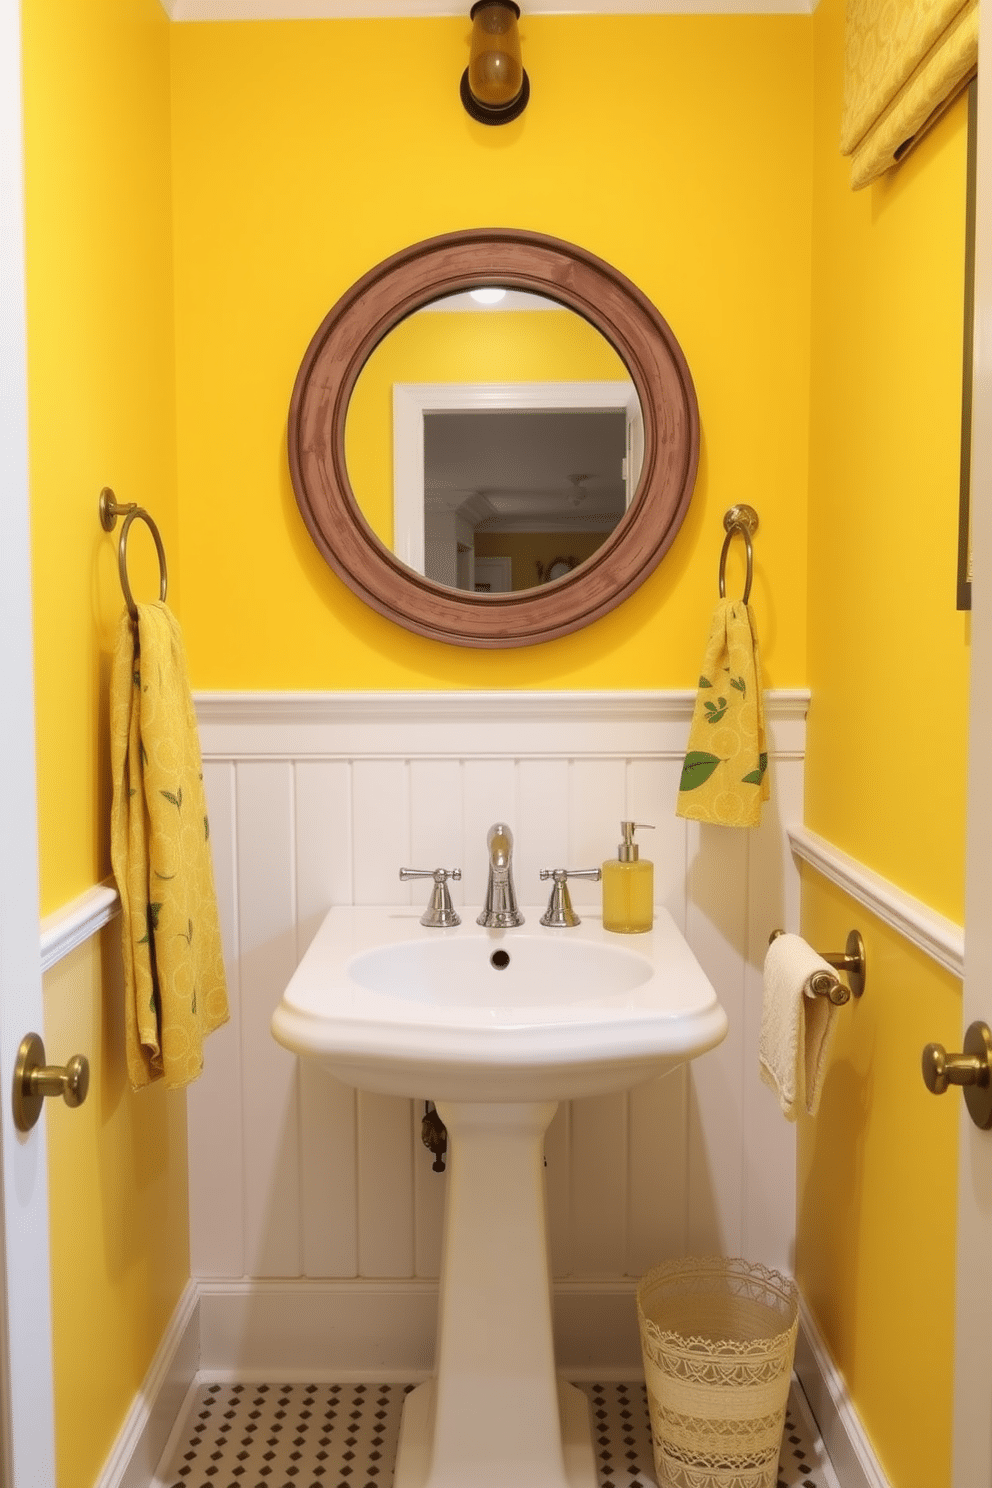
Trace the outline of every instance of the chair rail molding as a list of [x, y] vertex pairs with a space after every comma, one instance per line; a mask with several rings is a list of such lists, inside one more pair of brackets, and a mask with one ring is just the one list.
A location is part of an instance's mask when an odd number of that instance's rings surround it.
[[40, 946], [41, 968], [43, 973], [65, 958], [70, 952], [90, 938], [113, 919], [120, 910], [120, 902], [116, 887], [110, 882], [93, 886], [68, 904], [42, 919], [40, 927]]
[[793, 826], [788, 829], [789, 842], [795, 857], [806, 863], [947, 970], [960, 979], [964, 974], [964, 932], [963, 928], [889, 881], [805, 826]]
[[[213, 759], [251, 757], [287, 758], [302, 750], [328, 758], [371, 754], [378, 758], [457, 757], [465, 752], [510, 753], [517, 757], [588, 757], [615, 754], [619, 737], [627, 757], [683, 755], [696, 694], [693, 689], [660, 691], [460, 691], [256, 693], [196, 692], [194, 698], [204, 755]], [[810, 692], [796, 689], [766, 692], [765, 709], [771, 752], [790, 758], [803, 758]], [[383, 732], [391, 724], [403, 725], [399, 743], [395, 732]]]

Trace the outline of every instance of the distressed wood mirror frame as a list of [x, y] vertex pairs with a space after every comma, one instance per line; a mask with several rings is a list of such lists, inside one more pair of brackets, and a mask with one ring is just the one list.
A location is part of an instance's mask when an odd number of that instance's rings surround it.
[[[292, 395], [288, 429], [289, 464], [298, 505], [314, 543], [335, 573], [373, 609], [414, 633], [464, 647], [497, 648], [531, 645], [568, 634], [605, 615], [634, 591], [655, 568], [675, 538], [691, 499], [699, 455], [698, 408], [689, 368], [672, 331], [650, 301], [622, 274], [590, 253], [556, 238], [518, 230], [468, 230], [433, 238], [406, 248], [373, 268], [347, 291], [319, 326], [301, 364]], [[436, 298], [494, 284], [546, 296], [583, 316], [603, 334], [625, 363], [640, 399], [644, 422], [644, 455], [638, 490], [624, 518], [592, 557], [549, 585], [509, 594], [470, 593], [439, 585], [404, 565], [372, 532], [357, 503], [346, 468], [344, 435], [349, 399], [367, 357], [388, 332], [405, 317]]]

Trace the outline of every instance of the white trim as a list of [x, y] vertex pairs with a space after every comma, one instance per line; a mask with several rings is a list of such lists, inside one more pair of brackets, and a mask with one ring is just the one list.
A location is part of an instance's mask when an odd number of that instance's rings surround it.
[[176, 1425], [183, 1413], [183, 1404], [196, 1377], [199, 1360], [199, 1302], [197, 1284], [191, 1280], [185, 1287], [139, 1391], [93, 1488], [146, 1488], [152, 1481]]
[[101, 884], [91, 888], [70, 903], [42, 919], [40, 930], [41, 971], [45, 972], [96, 933], [114, 918], [120, 909], [120, 901], [116, 888], [109, 884]]
[[268, 1379], [330, 1381], [343, 1377], [399, 1381], [426, 1377], [432, 1363], [438, 1292], [437, 1281], [408, 1280], [310, 1279], [277, 1280], [242, 1278], [229, 1280], [200, 1279], [200, 1374], [205, 1377], [249, 1383]]
[[[565, 714], [583, 721], [601, 720], [618, 721], [659, 717], [690, 718], [695, 691], [674, 689], [667, 691], [461, 691], [219, 692], [196, 692], [193, 697], [200, 727], [216, 723], [350, 723], [385, 722], [398, 715], [406, 720], [436, 719], [443, 723], [475, 718], [484, 721], [493, 714], [504, 720], [540, 717], [559, 719]], [[800, 700], [808, 707], [809, 693], [773, 694]]]
[[[513, 726], [513, 758], [572, 757], [590, 758], [616, 754], [618, 732], [628, 757], [675, 757], [684, 752], [696, 692], [676, 689], [665, 691], [478, 691], [254, 693], [195, 693], [194, 698], [204, 759], [349, 757], [358, 754], [381, 758], [456, 757], [465, 753], [498, 756], [503, 752], [493, 741]], [[777, 757], [803, 758], [809, 691], [781, 690], [764, 695], [770, 752]]]
[[795, 1372], [808, 1402], [836, 1477], [845, 1488], [890, 1488], [889, 1481], [883, 1471], [849, 1396], [845, 1380], [834, 1364], [816, 1325], [804, 1302], [800, 1299], [800, 1322], [795, 1359]]
[[[180, 22], [336, 19], [351, 18], [464, 16], [465, 10], [451, 0], [160, 0], [171, 21]], [[611, 14], [747, 14], [751, 15], [812, 14], [818, 0], [525, 0], [528, 15]]]
[[[432, 1365], [439, 1285], [433, 1280], [362, 1280], [201, 1279], [197, 1284], [200, 1307], [200, 1379], [249, 1383], [277, 1378], [288, 1382], [361, 1380], [414, 1381], [427, 1377]], [[642, 1367], [634, 1301], [635, 1279], [555, 1282], [553, 1298], [557, 1366], [572, 1379], [627, 1379], [639, 1377]]]
[[0, 626], [4, 639], [0, 676], [5, 713], [0, 732], [0, 767], [4, 784], [0, 813], [0, 1084], [3, 1095], [0, 1136], [0, 1479], [7, 1488], [21, 1488], [55, 1482], [56, 1464], [52, 1372], [52, 1330], [46, 1121], [27, 1134], [16, 1131], [9, 1102], [18, 1048], [26, 1030], [43, 1026], [43, 996], [34, 938], [39, 915], [34, 683], [33, 674], [25, 262], [24, 165], [21, 71], [21, 6], [13, 0], [0, 4], [0, 367], [0, 487], [3, 493], [4, 532], [0, 560]]
[[[977, 85], [973, 403], [971, 413], [970, 565], [974, 572], [969, 630], [970, 638], [965, 922], [967, 929], [967, 961], [961, 1012], [961, 1028], [990, 1019], [992, 972], [992, 927], [988, 918], [992, 884], [992, 781], [985, 763], [991, 708], [986, 683], [992, 667], [992, 612], [988, 577], [992, 563], [992, 270], [992, 67], [992, 6], [981, 7], [979, 44], [982, 60]], [[992, 1287], [988, 1261], [992, 1248], [992, 1149], [989, 1134], [975, 1125], [963, 1100], [958, 1115], [954, 1344], [952, 1359], [954, 1389], [951, 1458], [951, 1488], [972, 1488], [992, 1481], [992, 1399], [988, 1386], [992, 1365]]]
[[964, 974], [964, 929], [871, 870], [805, 826], [789, 827], [788, 834], [793, 853], [946, 969], [959, 978]]

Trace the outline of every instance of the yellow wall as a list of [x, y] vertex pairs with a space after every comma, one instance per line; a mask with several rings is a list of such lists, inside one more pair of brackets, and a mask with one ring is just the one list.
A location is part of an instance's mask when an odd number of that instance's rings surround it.
[[[966, 111], [963, 99], [892, 176], [853, 194], [838, 146], [844, 0], [821, 0], [814, 17], [816, 102], [809, 533], [809, 680], [812, 691], [807, 760], [807, 822], [814, 830], [944, 915], [962, 920], [969, 623], [955, 608], [962, 333]], [[843, 1011], [820, 1114], [801, 1124], [798, 1271], [801, 1286], [894, 1488], [942, 1488], [949, 1483], [957, 1104], [929, 1097], [920, 1078], [920, 1051], [932, 1039], [960, 1048], [960, 984], [811, 872], [804, 875], [803, 931], [814, 944], [841, 945], [852, 925], [863, 929], [871, 968], [863, 1004]]]
[[184, 1097], [157, 1088], [134, 1095], [127, 1085], [121, 1007], [119, 925], [115, 922], [51, 969], [44, 981], [46, 1046], [51, 1054], [85, 1051], [90, 1061], [91, 1088], [86, 1102], [75, 1111], [56, 1101], [47, 1103], [58, 1488], [88, 1488], [97, 1480], [188, 1278], [188, 1216], [186, 1186], [186, 1106]]
[[849, 164], [837, 152], [843, 9], [839, 0], [823, 0], [815, 14], [817, 113], [815, 164], [809, 552], [809, 667], [815, 698], [810, 720], [807, 822], [850, 853], [953, 919], [963, 918], [963, 832], [966, 773], [967, 618], [955, 608], [959, 486], [963, 305], [966, 102], [960, 99], [947, 120], [890, 176], [855, 194], [848, 187]]
[[[186, 26], [173, 31], [179, 472], [184, 619], [194, 685], [203, 688], [646, 687], [692, 685], [714, 604], [723, 512], [739, 499], [756, 504], [762, 519], [755, 593], [769, 684], [794, 685], [805, 680], [805, 543], [810, 222], [811, 36], [807, 17], [528, 17], [521, 28], [533, 98], [521, 120], [495, 130], [470, 121], [458, 98], [469, 30], [465, 18]], [[613, 262], [650, 296], [676, 331], [695, 379], [704, 433], [700, 478], [687, 522], [661, 568], [624, 606], [581, 634], [529, 649], [479, 653], [417, 638], [367, 610], [326, 567], [307, 535], [292, 494], [285, 453], [286, 414], [295, 374], [310, 338], [335, 299], [366, 269], [403, 245], [448, 230], [496, 223], [538, 229], [576, 242]], [[591, 91], [574, 86], [587, 74], [598, 79]]]
[[820, 1110], [815, 1119], [803, 1118], [799, 1131], [797, 1276], [804, 1296], [893, 1488], [948, 1488], [950, 1481], [958, 1103], [953, 1096], [939, 1101], [927, 1092], [920, 1074], [921, 1049], [932, 1039], [960, 1049], [960, 982], [810, 870], [803, 872], [803, 933], [812, 945], [841, 949], [852, 926], [862, 930], [869, 965], [866, 990], [859, 1004], [841, 1008]]
[[[113, 635], [122, 606], [114, 540], [99, 525], [97, 503], [103, 485], [147, 507], [160, 526], [173, 566], [172, 602], [178, 591], [170, 173], [169, 26], [157, 0], [23, 0], [29, 399], [41, 892], [43, 913], [60, 907], [110, 873], [106, 686]], [[119, 934], [115, 926], [52, 970], [45, 982], [45, 1038], [51, 1056], [86, 1053], [93, 1069], [90, 1096], [79, 1112], [51, 1102], [47, 1117], [51, 1188], [54, 1347], [59, 1488], [89, 1488], [101, 1470], [188, 1276], [184, 1099], [155, 1090], [135, 1099], [123, 1088], [120, 998], [107, 937]], [[128, 567], [138, 596], [158, 591], [152, 544], [137, 524]]]
[[[32, 500], [39, 801], [43, 914], [62, 905], [108, 874], [108, 770], [105, 734], [107, 662], [122, 601], [116, 566], [116, 539], [102, 532], [97, 513], [99, 491], [110, 484], [121, 501], [138, 501], [156, 518], [169, 554], [178, 557], [171, 248], [168, 24], [156, 0], [23, 0], [30, 469]], [[158, 592], [153, 550], [143, 525], [135, 524], [129, 566], [138, 597]]]

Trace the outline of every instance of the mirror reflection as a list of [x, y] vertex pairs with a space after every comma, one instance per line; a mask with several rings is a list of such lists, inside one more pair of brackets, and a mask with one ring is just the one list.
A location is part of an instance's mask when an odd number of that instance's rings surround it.
[[511, 290], [471, 291], [434, 301], [396, 325], [366, 360], [350, 398], [345, 429], [345, 455], [352, 489], [371, 529], [403, 562], [435, 582], [458, 589], [492, 593], [527, 589], [556, 580], [593, 554], [622, 519], [637, 490], [643, 451], [643, 421], [636, 391], [621, 358], [605, 338], [581, 316], [552, 299]]

